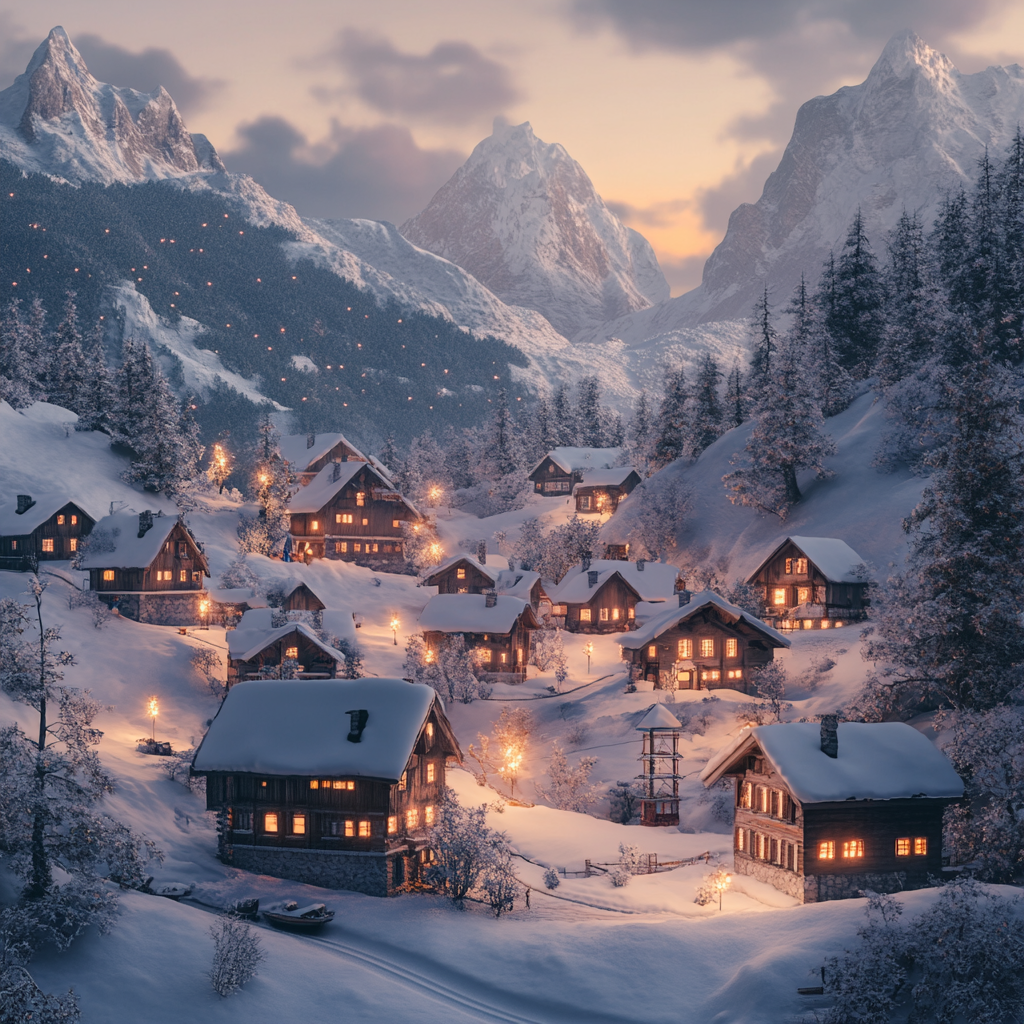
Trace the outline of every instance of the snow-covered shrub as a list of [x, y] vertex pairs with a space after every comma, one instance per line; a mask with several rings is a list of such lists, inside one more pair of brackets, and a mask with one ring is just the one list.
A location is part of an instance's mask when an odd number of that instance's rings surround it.
[[205, 684], [215, 696], [222, 696], [225, 692], [225, 683], [221, 680], [219, 671], [223, 665], [223, 660], [221, 656], [213, 647], [201, 647], [194, 650], [190, 660], [190, 664]]
[[215, 945], [212, 965], [208, 975], [215, 991], [222, 997], [230, 996], [257, 974], [258, 967], [265, 959], [258, 934], [249, 924], [237, 918], [228, 916], [221, 919], [219, 925], [210, 929]]
[[566, 729], [564, 735], [565, 742], [570, 746], [578, 747], [583, 745], [589, 737], [589, 723], [584, 719], [580, 719], [569, 724]]
[[639, 847], [634, 844], [619, 843], [619, 866], [631, 875], [635, 875], [639, 873], [639, 867], [641, 860], [641, 855]]
[[576, 767], [570, 766], [563, 751], [558, 744], [554, 742], [547, 772], [550, 783], [546, 788], [538, 784], [536, 788], [538, 793], [561, 810], [582, 812], [596, 800], [595, 788], [590, 782], [590, 773], [599, 758], [590, 756], [581, 757]]
[[97, 593], [91, 590], [80, 590], [76, 588], [71, 590], [68, 601], [69, 609], [84, 608], [91, 612], [94, 628], [101, 629], [110, 621], [111, 615], [109, 607], [99, 600]]
[[545, 871], [543, 877], [543, 882], [546, 888], [550, 890], [556, 889], [560, 883], [560, 878], [556, 869], [552, 867], [548, 867]]
[[750, 677], [755, 695], [761, 699], [754, 702], [738, 705], [736, 709], [737, 718], [741, 722], [753, 725], [761, 725], [779, 722], [783, 713], [792, 709], [792, 705], [784, 700], [787, 678], [786, 671], [781, 662], [774, 661], [751, 672]]
[[629, 882], [632, 876], [628, 870], [619, 865], [609, 872], [609, 877], [611, 882], [614, 887], [625, 887]]
[[621, 824], [629, 824], [639, 818], [640, 802], [643, 795], [643, 788], [640, 783], [633, 781], [624, 782], [620, 781], [609, 791], [610, 805], [610, 819]]
[[463, 900], [476, 886], [487, 864], [489, 855], [488, 839], [490, 831], [486, 825], [486, 806], [468, 809], [461, 806], [454, 791], [447, 787], [438, 809], [436, 823], [428, 832], [429, 844], [437, 859], [425, 870], [425, 878], [460, 909], [464, 909]]
[[701, 906], [705, 906], [719, 901], [721, 890], [720, 886], [727, 882], [729, 875], [724, 869], [718, 869], [705, 875], [702, 882], [697, 888], [694, 902]]
[[254, 594], [262, 593], [264, 579], [256, 573], [248, 563], [246, 550], [242, 550], [238, 557], [230, 563], [226, 570], [220, 575], [220, 586], [226, 589], [237, 589], [250, 588]]
[[714, 716], [714, 707], [721, 699], [713, 694], [702, 699], [701, 703], [694, 714], [688, 718], [684, 724], [684, 730], [694, 735], [704, 735]]
[[523, 890], [513, 870], [512, 853], [506, 833], [492, 831], [490, 834], [484, 869], [480, 881], [480, 887], [495, 916], [500, 917], [502, 913], [513, 910], [515, 897], [522, 895]]
[[698, 803], [704, 805], [710, 805], [712, 814], [715, 819], [724, 823], [731, 824], [734, 817], [734, 783], [729, 779], [724, 779], [709, 789], [702, 788], [698, 798]]
[[178, 751], [163, 759], [163, 768], [165, 773], [170, 780], [181, 784], [192, 792], [205, 793], [206, 785], [206, 780], [204, 776], [192, 776], [190, 772], [191, 763], [195, 753], [195, 748], [189, 748], [184, 750]]
[[405, 675], [415, 682], [428, 685], [435, 689], [446, 702], [470, 703], [475, 699], [483, 699], [490, 695], [491, 689], [480, 682], [476, 674], [477, 668], [472, 652], [468, 651], [463, 634], [453, 634], [445, 637], [435, 651], [428, 648], [421, 635], [415, 633], [406, 646]]
[[551, 629], [545, 629], [534, 632], [531, 637], [531, 661], [543, 672], [553, 669], [557, 669], [558, 664], [565, 662], [564, 643], [561, 629], [557, 628]]
[[73, 990], [69, 990], [67, 995], [57, 996], [46, 994], [40, 989], [24, 966], [12, 964], [5, 967], [0, 964], [0, 1024], [20, 1024], [25, 1021], [34, 1024], [72, 1024], [80, 1019], [80, 1010]]

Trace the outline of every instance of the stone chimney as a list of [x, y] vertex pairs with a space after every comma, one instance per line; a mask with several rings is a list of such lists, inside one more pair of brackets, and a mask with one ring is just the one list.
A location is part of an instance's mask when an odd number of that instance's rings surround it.
[[17, 494], [17, 501], [16, 514], [21, 515], [30, 509], [35, 503], [31, 496], [27, 494]]
[[337, 482], [340, 478], [340, 469], [341, 467], [339, 462], [335, 461], [333, 464], [332, 478], [332, 482]]
[[820, 719], [820, 746], [823, 753], [832, 758], [838, 758], [838, 717], [834, 714], [829, 715], [822, 715]]
[[482, 565], [486, 565], [487, 547], [486, 541], [479, 541], [477, 549], [477, 560]]
[[153, 526], [153, 511], [144, 511], [139, 514], [139, 519], [138, 538], [142, 538]]
[[645, 570], [646, 560], [642, 558], [636, 562], [637, 570], [638, 572], [642, 572]]
[[316, 433], [308, 433], [306, 441], [306, 448], [308, 449], [312, 448], [315, 444], [316, 440]]
[[496, 606], [497, 600], [497, 593], [492, 589], [484, 590], [485, 598], [485, 607], [492, 608]]
[[591, 588], [596, 587], [600, 573], [596, 570], [590, 570], [587, 572], [588, 580], [588, 587]]
[[364, 709], [350, 710], [347, 712], [350, 716], [350, 731], [347, 737], [348, 742], [358, 743], [361, 742], [361, 737], [368, 720], [368, 711]]
[[686, 589], [677, 592], [678, 607], [683, 607], [689, 604], [692, 595], [690, 591]]

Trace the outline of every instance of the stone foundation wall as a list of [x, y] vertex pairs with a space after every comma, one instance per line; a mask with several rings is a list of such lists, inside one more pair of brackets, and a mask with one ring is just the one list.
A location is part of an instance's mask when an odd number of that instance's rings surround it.
[[734, 869], [737, 873], [746, 875], [768, 884], [801, 902], [815, 902], [805, 898], [804, 878], [792, 871], [736, 852], [734, 856]]
[[[218, 606], [210, 598], [205, 590], [182, 592], [123, 593], [97, 591], [97, 597], [108, 606], [116, 605], [121, 616], [145, 623], [170, 626], [195, 626], [217, 622], [215, 610]], [[205, 599], [210, 602], [210, 615], [205, 624], [200, 609], [200, 602]]]
[[242, 869], [333, 889], [344, 889], [381, 897], [393, 894], [395, 890], [395, 860], [405, 851], [397, 851], [391, 854], [325, 850], [294, 850], [272, 847], [254, 847], [234, 845], [230, 849], [228, 863]]
[[803, 879], [805, 893], [803, 902], [808, 903], [859, 897], [863, 889], [881, 893], [896, 893], [907, 890], [926, 888], [930, 885], [928, 872], [893, 871], [885, 872], [807, 876]]

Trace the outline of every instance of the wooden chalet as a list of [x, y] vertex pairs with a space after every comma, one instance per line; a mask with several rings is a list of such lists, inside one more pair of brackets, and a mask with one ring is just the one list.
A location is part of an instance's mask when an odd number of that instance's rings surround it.
[[104, 602], [118, 610], [120, 614], [144, 622], [167, 625], [185, 625], [202, 624], [210, 613], [209, 596], [204, 589], [204, 578], [210, 575], [207, 559], [200, 545], [181, 517], [148, 511], [140, 513], [121, 511], [101, 519], [91, 531], [79, 566], [89, 572], [90, 586]]
[[620, 643], [624, 660], [631, 664], [634, 678], [650, 681], [659, 689], [704, 689], [727, 688], [748, 692], [750, 672], [771, 662], [776, 649], [790, 647], [790, 640], [765, 623], [709, 590], [692, 595], [681, 591], [675, 605], [648, 620], [643, 627], [623, 637]]
[[366, 563], [400, 562], [404, 560], [403, 522], [416, 522], [421, 518], [419, 512], [395, 487], [385, 473], [367, 462], [341, 461], [327, 464], [309, 484], [294, 495], [289, 506], [290, 524], [289, 544], [292, 559], [329, 558]]
[[[251, 609], [244, 613], [237, 627], [227, 632], [228, 654], [227, 683], [229, 687], [246, 680], [272, 678], [280, 675], [282, 667], [288, 660], [296, 663], [296, 678], [305, 679], [337, 678], [339, 664], [344, 663], [344, 654], [325, 643], [306, 623], [288, 620], [275, 627], [275, 609]], [[283, 617], [284, 613], [277, 611], [277, 617]]]
[[446, 637], [460, 634], [464, 636], [467, 649], [474, 650], [481, 673], [525, 673], [530, 656], [530, 632], [540, 627], [531, 604], [520, 598], [492, 593], [487, 594], [437, 594], [429, 600], [420, 616], [419, 623], [428, 651], [435, 654]]
[[469, 556], [457, 555], [426, 571], [421, 581], [422, 586], [436, 586], [439, 594], [481, 594], [490, 591], [524, 599], [530, 603], [536, 613], [545, 595], [539, 574], [530, 570], [498, 569]]
[[837, 628], [863, 619], [870, 604], [868, 591], [872, 581], [863, 559], [845, 542], [836, 538], [788, 537], [761, 564], [748, 580], [749, 584], [759, 589], [764, 605], [764, 619], [781, 629]]
[[620, 501], [642, 482], [639, 475], [630, 465], [609, 469], [584, 470], [582, 481], [574, 486], [572, 493], [575, 499], [576, 512], [586, 514], [614, 514]]
[[285, 587], [281, 607], [285, 611], [308, 611], [313, 612], [325, 610], [326, 605], [309, 586], [305, 581], [293, 581]]
[[0, 506], [0, 569], [27, 571], [38, 561], [74, 559], [78, 554], [83, 538], [89, 535], [96, 521], [78, 504], [61, 495], [37, 499], [28, 494], [17, 494], [14, 502]]
[[433, 689], [396, 679], [249, 681], [230, 690], [193, 758], [192, 774], [206, 777], [207, 808], [225, 815], [227, 826], [218, 852], [222, 860], [239, 868], [326, 887], [388, 897], [419, 878], [423, 867], [432, 860], [429, 836], [444, 795], [447, 760], [461, 761], [461, 751]]
[[546, 454], [527, 478], [533, 482], [535, 491], [545, 496], [569, 496], [576, 484], [581, 483], [587, 470], [611, 469], [621, 465], [626, 461], [627, 457], [621, 448], [557, 447]]
[[823, 716], [820, 723], [791, 723], [748, 728], [709, 762], [700, 777], [707, 788], [727, 777], [735, 781], [734, 869], [768, 883], [805, 903], [860, 896], [863, 890], [890, 892], [927, 887], [942, 876], [942, 820], [945, 807], [963, 797], [963, 783], [948, 760], [926, 736], [904, 723], [837, 723], [836, 716]]
[[282, 460], [288, 465], [290, 473], [304, 486], [311, 482], [324, 467], [333, 462], [352, 461], [366, 462], [371, 461], [340, 433], [317, 434], [311, 433], [304, 435], [288, 435], [280, 438], [279, 449]]

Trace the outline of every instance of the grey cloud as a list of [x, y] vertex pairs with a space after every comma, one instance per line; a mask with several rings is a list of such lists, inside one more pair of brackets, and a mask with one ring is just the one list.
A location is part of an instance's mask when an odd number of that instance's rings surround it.
[[136, 53], [105, 40], [99, 36], [87, 33], [73, 39], [91, 73], [100, 81], [149, 93], [163, 85], [182, 112], [195, 112], [207, 104], [226, 85], [222, 80], [190, 75], [170, 50], [164, 48], [150, 47]]
[[[440, 42], [426, 55], [401, 52], [385, 37], [350, 29], [341, 32], [327, 56], [344, 70], [357, 96], [386, 115], [398, 115], [451, 124], [464, 124], [493, 116], [517, 100], [520, 95], [506, 66], [488, 57], [469, 43], [458, 41]], [[319, 87], [313, 93], [323, 99], [329, 99], [345, 90]]]
[[674, 199], [655, 203], [645, 207], [640, 207], [621, 201], [606, 200], [604, 204], [624, 223], [638, 230], [643, 227], [669, 227], [674, 223], [678, 214], [693, 206], [692, 201], [687, 199]]
[[0, 11], [0, 89], [5, 88], [20, 74], [24, 72], [33, 52], [42, 40], [29, 37], [21, 26], [6, 12]]
[[399, 223], [419, 212], [466, 157], [457, 151], [420, 149], [407, 128], [391, 125], [354, 129], [334, 123], [329, 137], [313, 144], [296, 128], [283, 118], [266, 116], [238, 128], [243, 144], [234, 151], [221, 153], [229, 170], [249, 174], [274, 196], [292, 203], [301, 214], [312, 217], [333, 218], [365, 217]]
[[659, 256], [659, 264], [673, 295], [677, 295], [687, 292], [701, 283], [703, 265], [710, 253], [705, 253], [674, 259], [669, 257]]

